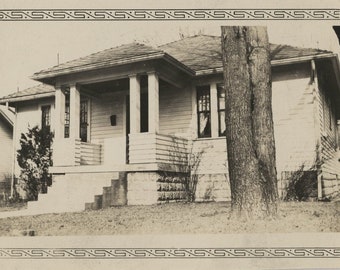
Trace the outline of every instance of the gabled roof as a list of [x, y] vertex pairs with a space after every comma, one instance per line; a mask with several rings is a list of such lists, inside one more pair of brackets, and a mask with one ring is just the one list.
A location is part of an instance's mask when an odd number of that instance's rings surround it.
[[0, 103], [11, 102], [15, 102], [34, 99], [36, 98], [40, 98], [54, 96], [55, 91], [54, 87], [46, 84], [40, 84], [35, 86], [16, 92], [11, 94], [4, 97], [0, 98]]
[[[221, 43], [221, 37], [217, 36], [199, 35], [189, 37], [160, 46], [159, 48], [163, 50], [181, 62], [197, 72], [203, 70], [222, 68]], [[300, 48], [287, 45], [282, 45], [270, 44], [271, 56], [272, 63], [278, 60], [287, 60], [309, 56], [313, 56], [333, 53], [329, 51], [316, 49]]]
[[0, 115], [2, 115], [5, 120], [12, 126], [13, 126], [14, 122], [14, 112], [13, 112], [5, 106], [0, 105]]

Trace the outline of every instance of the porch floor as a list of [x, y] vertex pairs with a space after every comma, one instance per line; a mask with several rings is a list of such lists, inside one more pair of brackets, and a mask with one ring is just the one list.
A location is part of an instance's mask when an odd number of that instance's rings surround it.
[[138, 163], [136, 164], [116, 164], [108, 166], [109, 165], [92, 165], [70, 166], [57, 166], [49, 168], [49, 172], [53, 174], [76, 173], [87, 173], [110, 172], [130, 172], [153, 171], [157, 171], [180, 172], [185, 172], [185, 167], [178, 165], [163, 163]]

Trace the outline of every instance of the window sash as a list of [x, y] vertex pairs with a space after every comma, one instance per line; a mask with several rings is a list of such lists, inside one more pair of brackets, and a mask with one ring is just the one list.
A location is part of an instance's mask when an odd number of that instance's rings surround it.
[[201, 86], [197, 87], [197, 105], [198, 127], [198, 137], [200, 138], [211, 137], [211, 127], [210, 96], [210, 86]]
[[50, 109], [50, 105], [46, 105], [48, 106], [43, 106], [41, 107], [42, 115], [41, 125], [42, 129], [49, 128], [50, 128], [51, 114]]
[[218, 114], [219, 124], [218, 129], [219, 136], [225, 136], [226, 129], [225, 120], [225, 92], [224, 88], [222, 84], [217, 84], [218, 105]]

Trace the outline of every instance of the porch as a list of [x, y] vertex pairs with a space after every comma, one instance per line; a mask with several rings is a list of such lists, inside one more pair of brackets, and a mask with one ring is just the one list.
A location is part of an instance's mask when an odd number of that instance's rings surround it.
[[[66, 139], [61, 142], [54, 143], [53, 157], [54, 163], [53, 167], [49, 167], [52, 174], [71, 173], [111, 172], [148, 171], [185, 171], [188, 157], [188, 140], [184, 138], [169, 135], [150, 133], [140, 133], [138, 134], [129, 134], [128, 138], [128, 148], [122, 147], [126, 144], [126, 139], [122, 137], [108, 140], [103, 144], [98, 144], [87, 142], [83, 142], [79, 139]], [[126, 162], [122, 162], [125, 160], [118, 157], [126, 157]]]
[[[180, 80], [175, 81], [154, 71], [129, 74], [125, 77], [91, 81], [83, 80], [58, 87], [55, 96], [55, 139], [53, 145], [53, 165], [50, 169], [51, 173], [121, 171], [162, 170], [166, 168], [171, 171], [183, 170], [187, 160], [187, 146], [188, 142], [186, 133], [182, 136], [178, 136], [178, 124], [171, 129], [172, 122], [166, 123], [179, 108], [181, 115], [184, 109], [188, 112], [185, 120], [178, 119], [178, 123], [182, 123], [183, 127], [188, 128], [191, 114], [191, 88], [185, 88]], [[185, 104], [179, 104], [178, 108], [169, 108], [169, 93], [179, 99], [185, 100]], [[160, 117], [163, 121], [163, 125], [160, 129]], [[178, 93], [182, 94], [178, 97]]]

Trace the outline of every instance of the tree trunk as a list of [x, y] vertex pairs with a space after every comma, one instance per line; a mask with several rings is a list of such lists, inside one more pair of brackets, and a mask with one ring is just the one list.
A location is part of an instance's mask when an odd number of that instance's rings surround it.
[[226, 93], [226, 133], [229, 174], [231, 189], [231, 198], [232, 212], [250, 219], [277, 215], [277, 178], [275, 160], [275, 148], [271, 99], [271, 76], [270, 51], [266, 27], [222, 26], [222, 45], [224, 76], [224, 82]]

